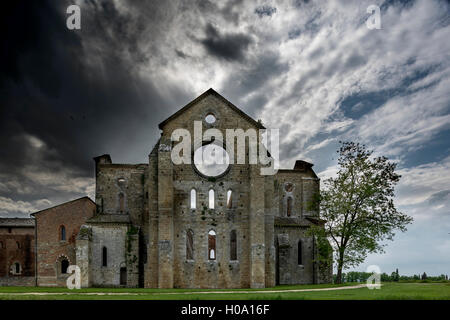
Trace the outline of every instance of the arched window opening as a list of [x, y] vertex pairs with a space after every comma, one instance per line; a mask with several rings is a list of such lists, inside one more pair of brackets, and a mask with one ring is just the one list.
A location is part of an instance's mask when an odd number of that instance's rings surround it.
[[65, 241], [66, 239], [66, 231], [65, 226], [61, 226], [60, 229], [60, 240]]
[[300, 239], [298, 242], [298, 265], [303, 265], [302, 260], [302, 242]]
[[230, 234], [230, 260], [237, 260], [237, 239], [236, 230], [232, 230]]
[[194, 259], [194, 255], [193, 242], [194, 234], [192, 230], [190, 229], [188, 229], [186, 235], [186, 259], [188, 260], [192, 260]]
[[191, 192], [190, 205], [191, 209], [196, 209], [196, 190], [194, 189], [192, 189]]
[[288, 197], [287, 202], [287, 208], [286, 213], [287, 211], [287, 216], [290, 217], [292, 213], [292, 205], [293, 201], [292, 197]]
[[16, 244], [18, 249], [22, 248], [21, 247], [20, 241], [19, 243], [17, 240]]
[[215, 260], [216, 258], [216, 233], [214, 230], [210, 230], [208, 234], [208, 259], [211, 260]]
[[66, 274], [69, 266], [69, 261], [65, 259], [61, 261], [61, 272], [62, 274]]
[[227, 208], [230, 209], [232, 208], [232, 190], [228, 190], [227, 193]]
[[20, 263], [16, 262], [14, 266], [15, 266], [15, 273], [18, 274], [20, 273]]
[[123, 213], [125, 210], [125, 201], [124, 197], [125, 198], [123, 193], [119, 193], [119, 209], [120, 213]]
[[210, 209], [214, 209], [215, 202], [214, 199], [214, 191], [215, 190], [211, 189], [209, 191], [209, 207]]
[[107, 266], [107, 249], [108, 248], [104, 247], [102, 249], [102, 266], [105, 267]]

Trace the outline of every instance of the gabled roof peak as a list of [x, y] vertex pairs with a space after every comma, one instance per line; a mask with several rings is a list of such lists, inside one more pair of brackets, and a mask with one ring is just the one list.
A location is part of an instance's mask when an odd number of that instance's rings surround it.
[[265, 127], [259, 122], [255, 120], [228, 100], [225, 98], [212, 88], [209, 89], [193, 100], [187, 104], [179, 110], [166, 119], [160, 123], [158, 127], [162, 130], [165, 124], [169, 123], [168, 122], [181, 114], [196, 103], [204, 98], [209, 95], [213, 95], [221, 100], [227, 105], [234, 110], [243, 117], [260, 129], [265, 129]]

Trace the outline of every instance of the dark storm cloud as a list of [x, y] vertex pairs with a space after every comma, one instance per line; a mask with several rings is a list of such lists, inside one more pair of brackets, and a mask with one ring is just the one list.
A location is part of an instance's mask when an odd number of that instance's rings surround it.
[[268, 5], [262, 5], [264, 6], [257, 7], [254, 12], [261, 18], [265, 16], [272, 16], [275, 12], [276, 14], [277, 9]]
[[[137, 70], [140, 64], [161, 54], [152, 48], [144, 50], [139, 45], [147, 33], [147, 28], [152, 27], [154, 38], [160, 37], [158, 26], [161, 18], [171, 14], [161, 15], [162, 8], [155, 9], [149, 3], [141, 8], [145, 13], [137, 18], [130, 13], [122, 13], [109, 1], [83, 3], [82, 9], [81, 30], [72, 31], [66, 28], [66, 9], [69, 4], [61, 1], [38, 2], [9, 2], [2, 12], [2, 36], [0, 91], [1, 100], [0, 121], [0, 167], [3, 185], [0, 195], [9, 197], [21, 190], [36, 191], [23, 193], [22, 199], [41, 196], [61, 186], [47, 184], [40, 189], [35, 177], [25, 170], [31, 163], [35, 172], [52, 172], [61, 176], [93, 177], [93, 156], [103, 153], [111, 153], [123, 158], [144, 161], [158, 135], [157, 125], [167, 114], [168, 101], [161, 97], [152, 82], [139, 76]], [[127, 157], [127, 142], [134, 140], [144, 130], [148, 135], [148, 150], [141, 150], [142, 154]], [[172, 86], [173, 96], [184, 96], [184, 92]], [[61, 190], [71, 195], [82, 190], [75, 187], [71, 190]], [[38, 147], [31, 145], [34, 138], [43, 143]], [[47, 177], [38, 177], [43, 181]]]
[[437, 205], [446, 203], [450, 201], [450, 190], [442, 190], [431, 195], [428, 200], [428, 203], [432, 205]]
[[200, 41], [208, 52], [210, 54], [218, 58], [230, 61], [241, 61], [245, 59], [245, 52], [252, 41], [251, 37], [245, 34], [241, 33], [235, 33], [221, 34], [211, 23], [207, 23], [205, 32], [207, 36]]
[[[259, 90], [265, 86], [268, 82], [287, 71], [289, 67], [287, 62], [280, 62], [280, 57], [277, 52], [269, 51], [260, 56], [258, 60], [249, 62], [247, 68], [237, 70], [239, 71], [230, 73], [225, 83], [223, 91], [226, 96], [237, 97], [239, 105], [245, 106], [245, 110], [254, 118], [270, 98], [271, 93]], [[247, 101], [241, 101], [246, 99], [248, 95], [252, 95], [251, 99]]]

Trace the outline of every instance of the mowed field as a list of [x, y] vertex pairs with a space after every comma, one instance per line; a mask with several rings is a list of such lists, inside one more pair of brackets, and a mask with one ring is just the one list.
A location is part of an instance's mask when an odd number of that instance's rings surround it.
[[450, 282], [445, 283], [383, 283], [381, 289], [375, 289], [371, 290], [361, 284], [353, 283], [342, 285], [313, 285], [279, 286], [273, 288], [255, 289], [213, 290], [199, 289], [162, 289], [94, 288], [71, 290], [64, 288], [8, 287], [0, 287], [0, 300], [122, 300], [242, 300], [372, 300], [450, 300]]

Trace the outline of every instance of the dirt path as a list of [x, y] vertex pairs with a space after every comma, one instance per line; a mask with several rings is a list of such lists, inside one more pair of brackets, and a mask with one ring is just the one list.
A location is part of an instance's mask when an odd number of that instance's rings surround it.
[[90, 292], [86, 293], [76, 292], [38, 292], [4, 293], [0, 292], [0, 295], [16, 296], [27, 295], [45, 296], [46, 295], [78, 295], [95, 296], [93, 295], [102, 296], [106, 296], [137, 295], [135, 296], [144, 295], [173, 295], [196, 294], [239, 294], [246, 293], [244, 294], [260, 293], [282, 293], [303, 292], [326, 291], [341, 290], [356, 289], [366, 287], [366, 284], [360, 284], [360, 285], [337, 287], [326, 288], [296, 289], [276, 290], [234, 291], [201, 291], [179, 292], [156, 292], [144, 293], [135, 292], [137, 293], [125, 292]]

